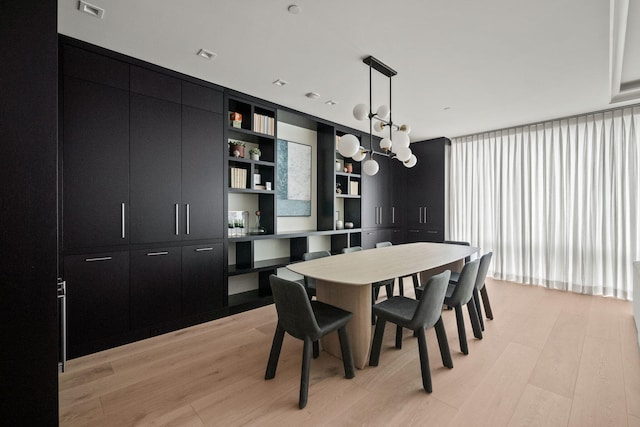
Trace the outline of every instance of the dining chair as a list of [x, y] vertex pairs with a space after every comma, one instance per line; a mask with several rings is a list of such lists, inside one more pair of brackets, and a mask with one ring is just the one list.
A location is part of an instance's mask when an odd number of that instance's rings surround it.
[[[411, 277], [413, 283], [414, 289], [420, 286], [419, 282], [418, 273], [413, 274], [408, 276], [405, 276], [398, 278], [399, 288], [399, 295], [404, 296], [404, 281], [403, 283], [404, 278]], [[393, 246], [392, 242], [386, 241], [376, 243], [375, 247], [377, 248]], [[391, 290], [393, 293], [393, 285]], [[390, 296], [389, 292], [387, 295]]]
[[[382, 286], [385, 286], [386, 290], [388, 296], [393, 294], [393, 288], [395, 279], [390, 279], [383, 281], [372, 283], [372, 305], [375, 304], [379, 295], [379, 291]], [[349, 253], [361, 251], [364, 249], [360, 246], [355, 246], [351, 247], [342, 249], [342, 253]], [[375, 316], [372, 312], [371, 323], [375, 325]]]
[[[482, 307], [480, 304], [480, 295], [482, 295], [482, 302], [488, 319], [493, 320], [493, 315], [485, 283], [487, 273], [492, 257], [492, 252], [489, 252], [481, 256], [477, 276], [473, 290], [473, 299], [481, 328], [484, 332], [484, 322], [483, 318]], [[459, 273], [451, 273], [450, 284], [457, 285], [459, 278]]]
[[385, 327], [387, 321], [396, 324], [396, 348], [401, 348], [402, 334], [402, 328], [413, 330], [418, 339], [418, 345], [423, 387], [426, 392], [432, 393], [432, 385], [426, 339], [424, 330], [433, 327], [435, 328], [443, 364], [449, 368], [454, 368], [447, 339], [444, 323], [441, 316], [442, 306], [448, 286], [451, 271], [447, 270], [442, 273], [431, 277], [423, 289], [422, 298], [417, 300], [401, 296], [394, 296], [373, 306], [373, 310], [377, 318], [376, 326], [369, 361], [369, 366], [378, 366]]
[[[483, 338], [474, 302], [472, 297], [479, 266], [479, 260], [476, 259], [465, 264], [459, 276], [457, 285], [449, 284], [447, 288], [444, 303], [455, 310], [460, 346], [462, 353], [468, 354], [468, 349], [462, 306], [466, 304], [471, 321], [474, 337], [481, 339]], [[421, 299], [424, 292], [424, 288], [418, 288]]]
[[270, 282], [278, 318], [277, 324], [265, 374], [265, 381], [275, 377], [277, 367], [285, 332], [304, 342], [303, 349], [302, 367], [299, 398], [299, 409], [304, 408], [307, 403], [312, 346], [313, 342], [328, 334], [337, 330], [341, 348], [345, 377], [349, 379], [355, 377], [355, 369], [346, 329], [346, 325], [352, 317], [352, 313], [316, 300], [310, 301], [306, 291], [302, 284], [271, 275]]
[[[306, 261], [331, 256], [331, 253], [328, 251], [317, 251], [315, 252], [309, 252], [303, 253], [302, 257], [303, 261]], [[314, 296], [316, 296], [316, 280], [310, 277], [304, 276], [304, 284], [310, 299]]]

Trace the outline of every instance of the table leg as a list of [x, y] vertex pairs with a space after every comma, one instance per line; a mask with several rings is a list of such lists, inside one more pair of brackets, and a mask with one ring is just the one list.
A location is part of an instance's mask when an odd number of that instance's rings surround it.
[[[362, 370], [368, 361], [371, 341], [371, 284], [365, 285], [349, 285], [317, 280], [316, 285], [316, 295], [318, 300], [352, 312], [353, 316], [347, 326], [347, 330], [355, 366]], [[337, 357], [342, 358], [337, 333], [330, 333], [322, 339], [322, 348], [329, 353]]]

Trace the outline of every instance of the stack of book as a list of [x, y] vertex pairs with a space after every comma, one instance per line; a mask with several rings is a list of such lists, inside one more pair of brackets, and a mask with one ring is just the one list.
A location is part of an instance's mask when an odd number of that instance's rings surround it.
[[273, 136], [275, 132], [275, 121], [273, 117], [266, 116], [256, 113], [254, 113], [253, 131]]
[[230, 167], [230, 187], [238, 189], [246, 189], [247, 175], [247, 170], [243, 168]]

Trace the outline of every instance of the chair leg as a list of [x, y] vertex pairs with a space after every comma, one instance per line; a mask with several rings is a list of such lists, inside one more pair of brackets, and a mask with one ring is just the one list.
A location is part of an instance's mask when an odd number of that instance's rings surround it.
[[402, 341], [403, 329], [401, 326], [397, 325], [396, 326], [396, 333], [395, 346], [397, 349], [401, 349], [402, 347]]
[[468, 352], [468, 348], [467, 344], [466, 333], [461, 304], [454, 307], [455, 311], [458, 330], [459, 339], [461, 352], [466, 355]]
[[493, 316], [489, 298], [487, 293], [486, 286], [486, 285], [481, 288], [480, 292], [482, 296], [482, 299], [485, 312], [488, 319], [493, 320]]
[[353, 359], [349, 341], [346, 326], [342, 326], [344, 327], [338, 329], [339, 341], [340, 341], [341, 351], [345, 373], [345, 377], [350, 379], [355, 377], [355, 371]]
[[389, 298], [394, 295], [393, 294], [395, 285], [395, 281], [385, 285], [387, 296], [387, 298]]
[[299, 408], [302, 409], [306, 406], [308, 398], [308, 391], [309, 381], [310, 367], [312, 351], [312, 342], [309, 338], [305, 338], [304, 341], [303, 352], [302, 365], [301, 376], [300, 389], [299, 404]]
[[313, 358], [315, 359], [319, 357], [319, 341], [315, 340], [317, 341], [313, 341]]
[[481, 328], [482, 331], [486, 330], [485, 329], [483, 318], [482, 308], [481, 308], [479, 291], [474, 286], [473, 295], [473, 301], [476, 308], [478, 318]]
[[386, 320], [378, 317], [372, 345], [369, 363], [370, 366], [378, 366], [383, 336], [386, 323]]
[[423, 387], [426, 392], [431, 393], [432, 391], [432, 386], [428, 354], [425, 333], [424, 328], [420, 328], [414, 332], [417, 332], [419, 353], [421, 369], [422, 377]]
[[453, 368], [453, 364], [452, 360], [449, 346], [444, 324], [441, 316], [435, 325], [435, 329], [440, 350], [442, 361], [444, 366], [449, 368]]
[[285, 333], [284, 329], [278, 324], [275, 332], [273, 340], [267, 367], [265, 375], [265, 380], [274, 379], [276, 371], [280, 353]]
[[418, 274], [416, 273], [412, 275], [412, 280], [414, 288], [415, 295], [417, 300], [419, 300], [421, 296], [421, 292], [419, 293], [417, 289], [420, 286]]
[[473, 298], [467, 303], [467, 307], [471, 322], [472, 326], [473, 333], [475, 338], [479, 339], [483, 338], [481, 327], [476, 310], [475, 304]]

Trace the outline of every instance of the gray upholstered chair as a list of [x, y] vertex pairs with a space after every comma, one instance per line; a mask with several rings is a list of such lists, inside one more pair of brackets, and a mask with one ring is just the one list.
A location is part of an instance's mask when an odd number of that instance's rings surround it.
[[343, 362], [346, 378], [353, 378], [355, 374], [353, 360], [346, 329], [346, 325], [352, 317], [352, 313], [319, 301], [310, 301], [302, 284], [271, 275], [270, 282], [278, 319], [264, 379], [268, 380], [275, 377], [277, 366], [285, 332], [304, 342], [299, 400], [299, 408], [303, 409], [307, 405], [310, 365], [311, 361], [312, 343], [319, 340], [324, 335], [337, 330], [340, 342]]
[[453, 363], [451, 357], [444, 325], [441, 315], [443, 303], [448, 286], [450, 272], [448, 270], [430, 278], [423, 290], [421, 300], [416, 300], [400, 296], [394, 296], [372, 307], [377, 319], [375, 331], [370, 357], [369, 366], [378, 366], [386, 321], [396, 324], [396, 347], [401, 349], [402, 333], [403, 328], [413, 330], [418, 339], [418, 344], [423, 386], [425, 392], [432, 393], [432, 386], [425, 332], [425, 328], [435, 327], [443, 363], [447, 368], [453, 368]]
[[[489, 252], [481, 257], [474, 289], [473, 290], [473, 298], [481, 328], [484, 332], [484, 322], [483, 318], [482, 307], [480, 304], [480, 295], [482, 295], [482, 303], [484, 307], [487, 318], [493, 321], [493, 315], [485, 283], [487, 273], [492, 257], [492, 252]], [[452, 273], [450, 281], [451, 284], [457, 285], [459, 278], [459, 273]]]
[[[314, 252], [309, 252], [303, 253], [302, 257], [303, 261], [306, 261], [326, 257], [331, 256], [331, 253], [328, 251], [318, 251]], [[313, 278], [305, 276], [304, 279], [304, 284], [310, 299], [316, 295], [316, 282]]]
[[364, 249], [360, 246], [351, 246], [353, 247], [349, 247], [343, 248], [341, 252], [344, 254], [347, 253], [349, 253], [361, 251]]
[[[468, 348], [464, 320], [462, 310], [462, 306], [466, 304], [470, 317], [474, 335], [477, 339], [482, 339], [482, 331], [479, 322], [474, 302], [472, 297], [479, 266], [479, 259], [466, 263], [460, 273], [457, 285], [449, 284], [444, 299], [444, 303], [455, 310], [460, 346], [461, 350], [464, 354], [468, 354]], [[425, 289], [418, 288], [421, 295]]]

